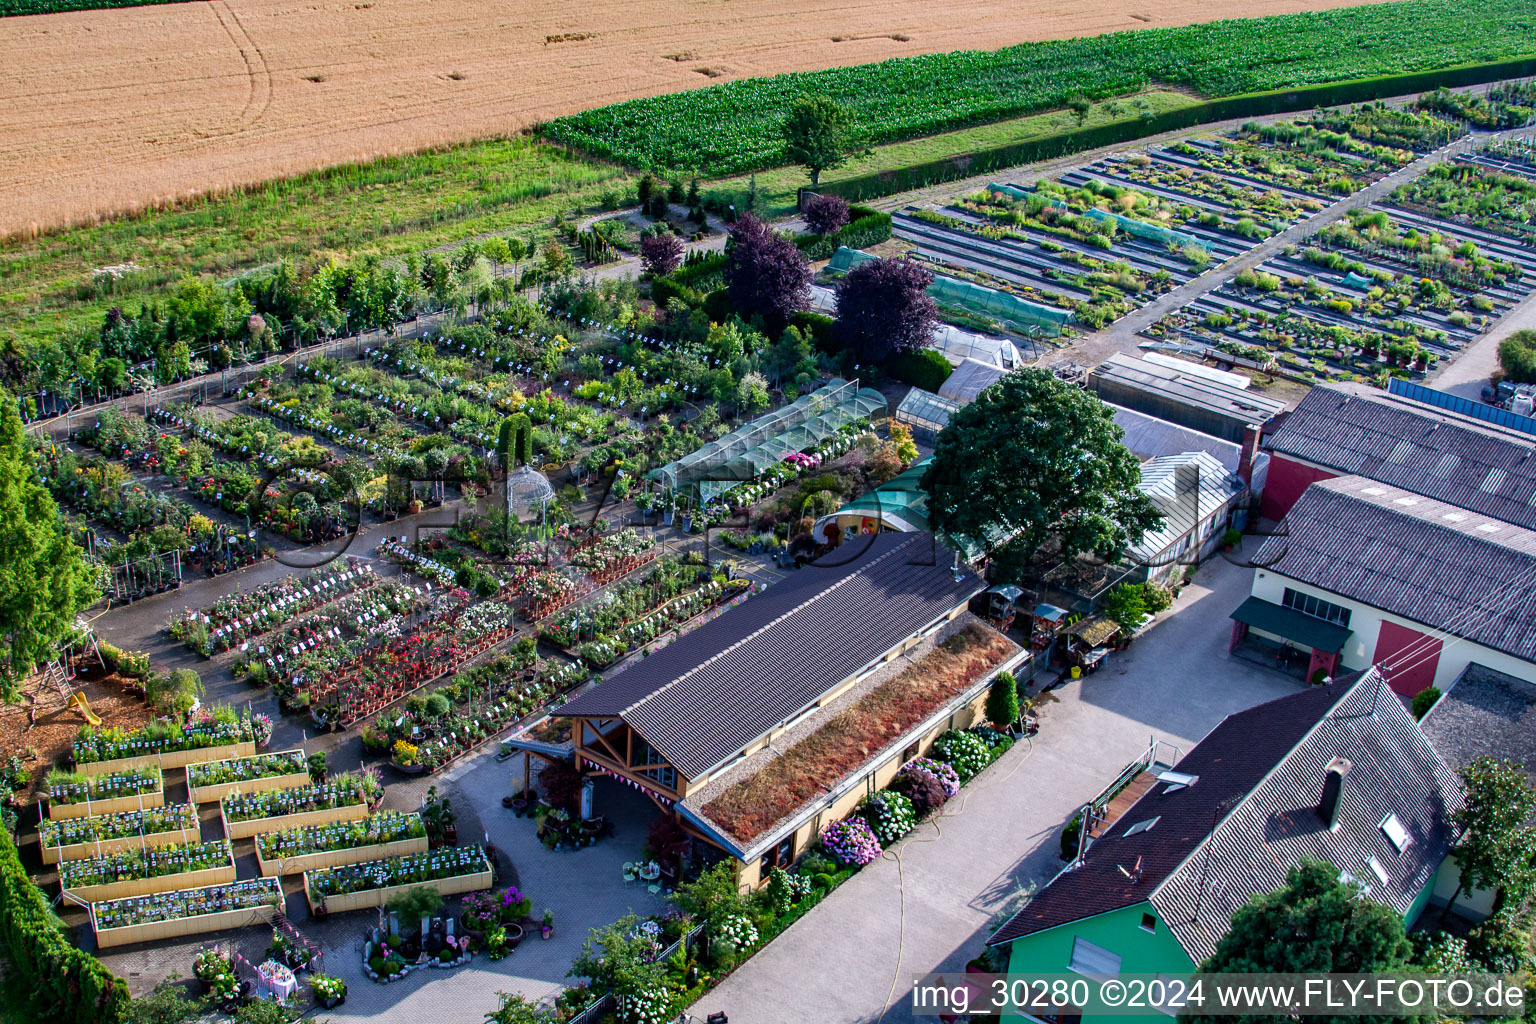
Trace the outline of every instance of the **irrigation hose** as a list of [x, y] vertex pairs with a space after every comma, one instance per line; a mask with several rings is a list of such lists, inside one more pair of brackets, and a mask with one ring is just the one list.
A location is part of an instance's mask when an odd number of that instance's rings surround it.
[[[984, 791], [1009, 780], [1028, 760], [1034, 753], [1033, 737], [1024, 736], [1029, 745], [1027, 751], [1007, 773], [989, 780], [983, 785], [967, 788], [960, 802], [959, 809], [951, 813], [941, 813], [928, 819], [935, 829], [935, 834], [930, 837], [908, 839], [906, 845], [937, 843], [943, 836], [940, 821], [945, 818], [958, 817], [964, 813], [971, 795]], [[905, 940], [905, 896], [904, 867], [901, 851], [882, 851], [882, 859], [890, 858], [897, 864], [899, 907], [898, 940], [898, 953], [890, 985], [876, 1024], [882, 1024], [899, 980]]]

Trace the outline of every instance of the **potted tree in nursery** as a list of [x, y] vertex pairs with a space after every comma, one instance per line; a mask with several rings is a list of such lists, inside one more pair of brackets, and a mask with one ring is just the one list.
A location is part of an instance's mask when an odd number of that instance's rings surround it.
[[456, 815], [448, 798], [439, 796], [437, 788], [434, 784], [429, 788], [422, 810], [422, 815], [427, 831], [430, 843], [433, 847], [444, 845], [457, 845]]

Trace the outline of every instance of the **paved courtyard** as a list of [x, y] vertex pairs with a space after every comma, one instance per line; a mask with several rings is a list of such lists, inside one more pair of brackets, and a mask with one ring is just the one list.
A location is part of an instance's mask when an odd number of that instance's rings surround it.
[[[724, 1009], [735, 1024], [774, 1024], [778, 1022], [907, 1020], [906, 998], [914, 975], [964, 966], [1027, 885], [1046, 882], [1059, 868], [1057, 837], [1063, 821], [1156, 738], [1186, 750], [1228, 713], [1292, 692], [1301, 684], [1271, 669], [1227, 655], [1228, 615], [1248, 592], [1252, 573], [1218, 558], [1202, 567], [1174, 610], [1098, 673], [1055, 690], [1042, 712], [1043, 730], [1033, 743], [1021, 743], [972, 785], [941, 820], [924, 826], [760, 953], [693, 1009], [698, 1016]], [[327, 950], [325, 969], [349, 981], [349, 1001], [326, 1018], [412, 1024], [421, 1019], [476, 1024], [497, 1005], [497, 992], [518, 991], [536, 999], [557, 992], [589, 929], [610, 923], [631, 910], [643, 915], [663, 909], [665, 900], [622, 882], [621, 864], [638, 858], [654, 808], [638, 794], [606, 779], [598, 781], [597, 811], [616, 819], [617, 834], [581, 851], [550, 852], [535, 840], [531, 821], [514, 818], [499, 802], [517, 784], [522, 758], [496, 762], [491, 745], [437, 780], [458, 809], [461, 843], [489, 839], [498, 849], [499, 885], [514, 881], [534, 900], [536, 917], [548, 906], [556, 916], [555, 938], [546, 942], [533, 935], [502, 962], [479, 957], [463, 969], [421, 971], [387, 987], [366, 980], [360, 962], [362, 935], [375, 919], [364, 911], [309, 922], [294, 879], [287, 883], [289, 917]], [[187, 974], [197, 940], [172, 945], [112, 952], [104, 959], [140, 992], [171, 972]], [[155, 608], [134, 608], [118, 628], [146, 640], [169, 609], [193, 596], [184, 592]], [[427, 781], [390, 779], [385, 805], [403, 810], [417, 807]], [[308, 736], [310, 748], [330, 748], [334, 770], [355, 764], [356, 743]], [[230, 935], [246, 957], [259, 960], [270, 935], [260, 927]], [[838, 971], [819, 970], [830, 949], [837, 951]], [[254, 857], [241, 858], [241, 877], [255, 875]], [[282, 731], [299, 731], [291, 719]]]
[[913, 978], [932, 971], [958, 969], [980, 952], [999, 918], [1015, 909], [1025, 886], [1044, 884], [1059, 870], [1058, 837], [1063, 822], [1157, 738], [1186, 751], [1227, 714], [1294, 692], [1303, 684], [1273, 670], [1228, 656], [1229, 614], [1248, 594], [1252, 572], [1217, 558], [1203, 566], [1172, 612], [1098, 673], [1053, 691], [1058, 700], [1041, 709], [1042, 729], [1033, 743], [1019, 743], [952, 802], [938, 822], [924, 824], [883, 858], [857, 875], [694, 1007], [696, 1016], [725, 1010], [733, 1024], [802, 1024], [806, 1022], [901, 1022], [913, 1019], [907, 1003]]

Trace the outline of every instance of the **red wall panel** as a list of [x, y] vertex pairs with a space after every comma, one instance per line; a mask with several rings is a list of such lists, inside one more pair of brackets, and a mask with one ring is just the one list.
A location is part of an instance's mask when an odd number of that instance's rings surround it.
[[1393, 662], [1385, 667], [1384, 675], [1391, 689], [1401, 695], [1411, 697], [1433, 684], [1442, 645], [1441, 641], [1413, 629], [1383, 620], [1372, 663]]
[[1336, 477], [1338, 473], [1313, 467], [1291, 460], [1285, 456], [1276, 454], [1272, 456], [1262, 498], [1261, 513], [1263, 518], [1279, 521], [1311, 483]]

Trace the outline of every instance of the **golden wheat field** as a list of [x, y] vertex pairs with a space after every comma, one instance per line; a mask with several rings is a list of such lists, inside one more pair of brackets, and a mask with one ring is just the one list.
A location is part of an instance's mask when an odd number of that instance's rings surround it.
[[886, 0], [519, 0], [199, 0], [161, 6], [0, 19], [0, 234], [28, 233], [329, 165], [517, 131], [539, 120], [631, 97], [688, 89], [727, 79], [874, 61], [900, 55], [965, 48], [995, 48], [1021, 41], [1346, 5], [1360, 0], [1251, 0], [1237, 7], [1217, 0], [1045, 0], [1023, 5], [992, 0], [909, 3]]

